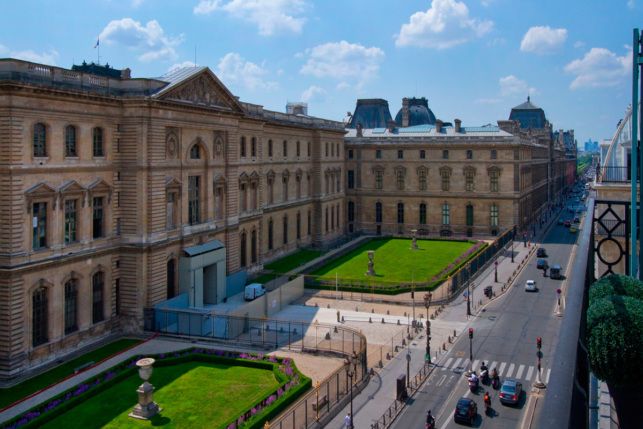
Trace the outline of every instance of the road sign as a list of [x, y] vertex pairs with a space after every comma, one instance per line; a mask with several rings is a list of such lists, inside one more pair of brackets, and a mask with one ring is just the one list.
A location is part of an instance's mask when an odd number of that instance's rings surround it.
[[406, 359], [409, 363], [411, 361], [411, 357], [410, 353], [407, 353], [406, 358]]
[[559, 296], [562, 292], [560, 289], [557, 289], [557, 293]]

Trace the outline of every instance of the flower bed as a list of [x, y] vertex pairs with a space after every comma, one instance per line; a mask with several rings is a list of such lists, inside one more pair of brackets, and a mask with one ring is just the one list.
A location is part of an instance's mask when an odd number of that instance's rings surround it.
[[284, 359], [260, 354], [251, 354], [209, 349], [192, 348], [170, 353], [132, 357], [109, 369], [77, 385], [46, 402], [35, 407], [27, 412], [4, 423], [2, 429], [24, 427], [38, 427], [112, 386], [137, 372], [136, 362], [143, 357], [153, 357], [156, 361], [153, 367], [160, 367], [195, 361], [216, 363], [231, 366], [241, 366], [271, 370], [280, 386], [266, 397], [255, 404], [232, 421], [222, 423], [220, 427], [230, 429], [241, 427], [253, 429], [262, 427], [263, 423], [277, 415], [306, 391], [311, 385], [311, 380], [298, 371], [291, 359]]

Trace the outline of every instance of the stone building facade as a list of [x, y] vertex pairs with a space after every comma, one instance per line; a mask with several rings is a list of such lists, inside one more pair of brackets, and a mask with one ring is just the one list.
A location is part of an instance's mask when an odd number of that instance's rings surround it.
[[64, 352], [99, 339], [114, 330], [141, 331], [144, 309], [177, 295], [179, 288], [177, 263], [185, 248], [218, 240], [226, 245], [226, 273], [259, 269], [264, 263], [302, 246], [330, 242], [344, 234], [343, 123], [264, 110], [261, 106], [239, 102], [207, 67], [181, 69], [158, 79], [132, 79], [128, 71], [87, 64], [70, 70], [10, 59], [0, 60], [0, 200], [0, 377], [6, 378]]
[[[354, 114], [348, 122], [348, 132], [345, 138], [347, 230], [381, 234], [403, 234], [414, 228], [423, 234], [450, 236], [495, 236], [516, 225], [523, 230], [540, 221], [547, 208], [560, 197], [564, 188], [573, 184], [576, 164], [574, 146], [566, 147], [562, 140], [555, 138], [542, 110], [528, 101], [512, 110], [509, 121], [498, 121], [498, 126], [463, 127], [459, 119], [454, 119], [454, 125], [436, 119], [434, 124], [417, 122], [434, 116], [425, 100], [403, 100], [403, 110], [415, 105], [417, 111], [400, 112], [397, 116], [408, 126], [398, 126], [401, 121], [392, 121], [386, 100], [359, 100]], [[388, 123], [387, 127], [363, 127], [361, 123], [373, 123], [372, 118], [379, 118], [378, 123]], [[525, 128], [522, 123], [527, 118], [538, 118]], [[427, 112], [418, 111], [422, 105]]]

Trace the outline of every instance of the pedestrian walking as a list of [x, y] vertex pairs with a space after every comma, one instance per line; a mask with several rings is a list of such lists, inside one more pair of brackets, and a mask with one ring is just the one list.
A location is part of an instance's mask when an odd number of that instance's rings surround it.
[[345, 418], [345, 421], [346, 429], [352, 429], [352, 418], [350, 412], [348, 412]]

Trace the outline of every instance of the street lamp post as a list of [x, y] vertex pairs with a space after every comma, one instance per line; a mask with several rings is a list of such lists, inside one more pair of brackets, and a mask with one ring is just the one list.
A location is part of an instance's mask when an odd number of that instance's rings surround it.
[[511, 258], [511, 262], [514, 263], [514, 246], [515, 236], [515, 232], [514, 232], [512, 240]]
[[473, 372], [473, 362], [472, 345], [473, 333], [473, 329], [471, 328], [469, 329], [470, 347], [470, 367], [469, 372], [465, 375], [470, 376], [471, 376]]
[[350, 418], [351, 428], [354, 427], [353, 401], [353, 388], [352, 390], [353, 385], [352, 381], [353, 377], [356, 374], [350, 372], [351, 366], [351, 362], [347, 357], [344, 361], [344, 368], [347, 376], [347, 380], [348, 382], [348, 377], [350, 377]]
[[497, 271], [498, 261], [495, 261], [494, 266], [495, 264], [495, 282], [498, 282], [498, 273]]
[[426, 327], [427, 331], [426, 333], [427, 337], [426, 354], [426, 363], [430, 365], [431, 363], [430, 349], [431, 331], [431, 324], [429, 314], [429, 308], [431, 303], [432, 295], [430, 291], [424, 295], [424, 304], [426, 308], [427, 312], [427, 316]]
[[471, 276], [470, 269], [470, 261], [467, 265], [468, 278], [467, 281], [467, 318], [471, 315], [470, 298], [470, 288], [471, 284], [470, 277]]

